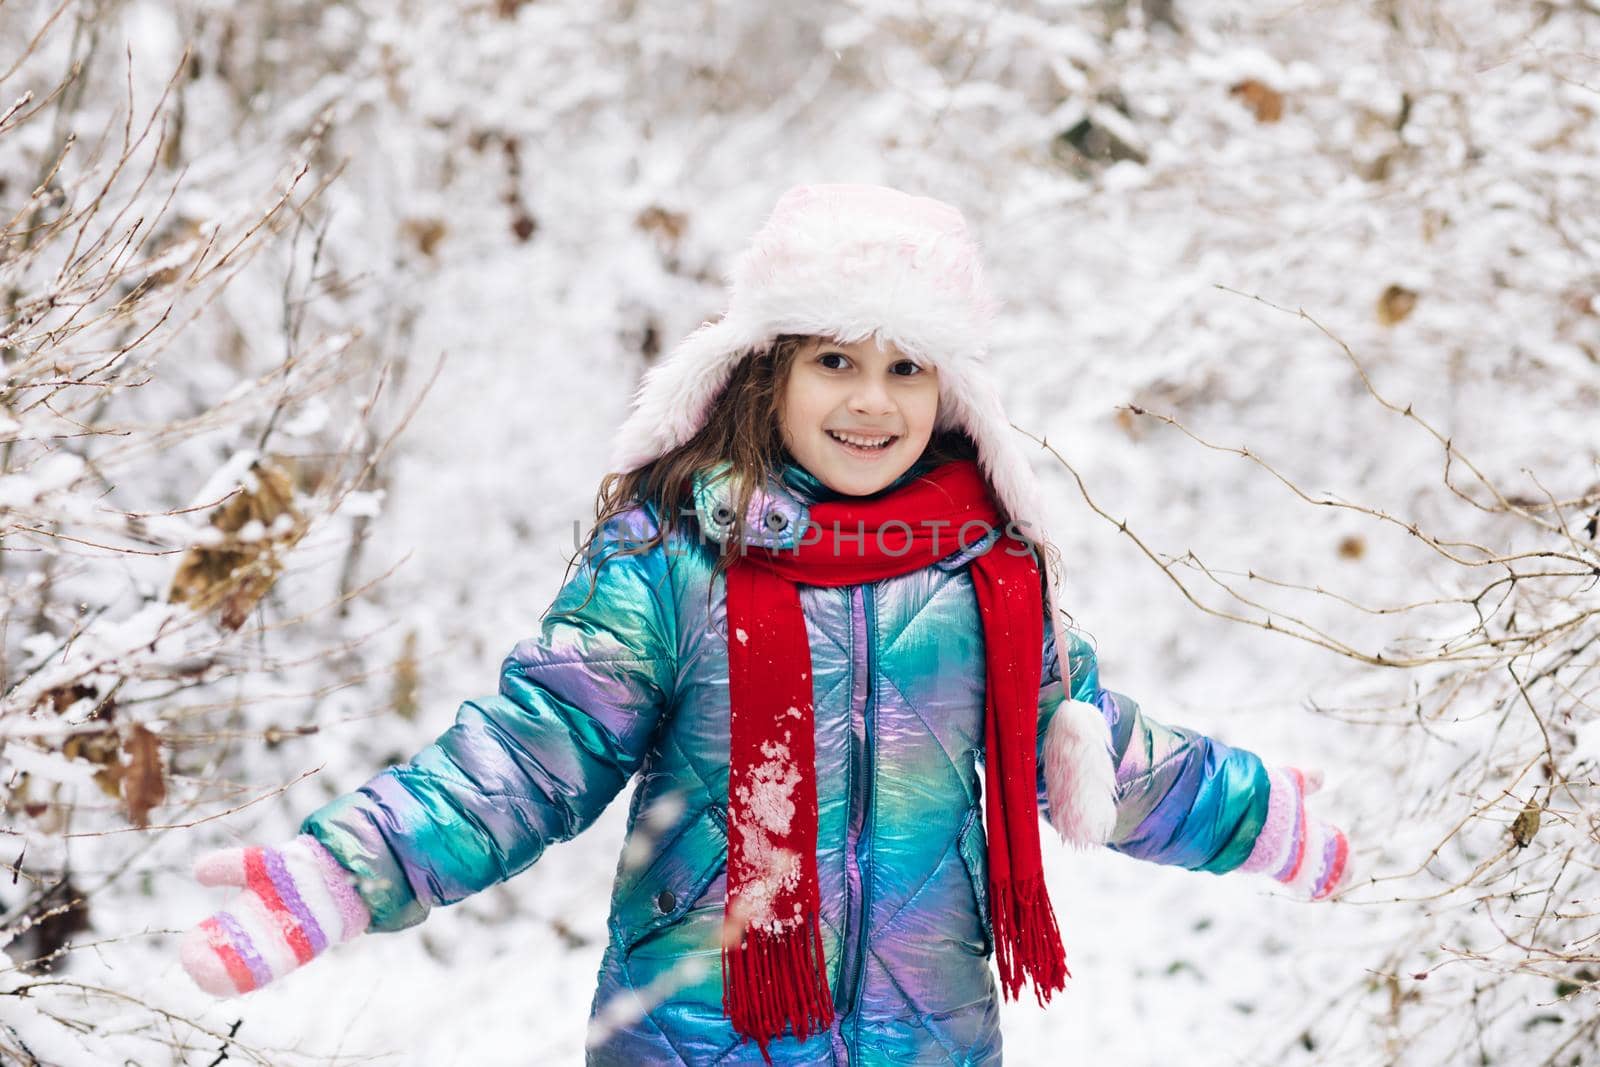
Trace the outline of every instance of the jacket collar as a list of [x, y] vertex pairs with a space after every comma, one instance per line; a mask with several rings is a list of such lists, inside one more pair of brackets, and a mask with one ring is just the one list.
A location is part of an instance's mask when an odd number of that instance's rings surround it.
[[[794, 548], [799, 531], [804, 529], [812, 505], [842, 498], [846, 495], [833, 490], [785, 453], [780, 471], [752, 494], [742, 539], [744, 543], [773, 549]], [[694, 473], [692, 480], [692, 492], [696, 516], [705, 535], [719, 544], [725, 544], [730, 532], [737, 492], [729, 461], [720, 461]], [[919, 459], [890, 485], [870, 496], [856, 499], [872, 499], [899, 488], [934, 466], [928, 459]]]

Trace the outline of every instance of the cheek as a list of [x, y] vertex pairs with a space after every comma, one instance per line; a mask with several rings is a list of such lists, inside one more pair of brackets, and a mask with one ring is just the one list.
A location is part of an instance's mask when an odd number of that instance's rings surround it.
[[802, 429], [818, 424], [828, 411], [827, 398], [823, 390], [808, 386], [802, 381], [791, 382], [780, 408], [780, 415], [785, 430]]
[[791, 390], [777, 408], [780, 434], [786, 446], [792, 447], [796, 443], [797, 431], [802, 431], [806, 425], [808, 417], [802, 398]]
[[939, 390], [935, 385], [919, 397], [914, 409], [916, 413], [916, 420], [915, 425], [924, 430], [930, 431], [936, 422], [939, 411], [940, 403]]

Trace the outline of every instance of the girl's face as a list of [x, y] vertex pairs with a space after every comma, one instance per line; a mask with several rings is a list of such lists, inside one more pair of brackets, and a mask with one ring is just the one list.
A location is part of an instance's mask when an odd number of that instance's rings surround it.
[[921, 456], [931, 437], [938, 409], [939, 388], [937, 370], [907, 356], [893, 344], [884, 346], [874, 338], [847, 344], [816, 337], [801, 344], [784, 387], [779, 420], [783, 442], [795, 460], [833, 491], [849, 495], [868, 495], [887, 487]]

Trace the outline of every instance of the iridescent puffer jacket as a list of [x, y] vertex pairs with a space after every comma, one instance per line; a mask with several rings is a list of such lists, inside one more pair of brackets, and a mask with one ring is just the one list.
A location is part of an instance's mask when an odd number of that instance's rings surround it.
[[[397, 930], [529, 867], [549, 844], [578, 836], [637, 773], [624, 852], [616, 874], [605, 950], [590, 1020], [589, 1065], [761, 1063], [754, 1041], [742, 1042], [723, 1015], [719, 941], [725, 906], [729, 703], [724, 583], [710, 574], [728, 526], [730, 482], [723, 464], [696, 476], [693, 516], [664, 547], [606, 559], [620, 544], [637, 544], [657, 531], [654, 509], [641, 505], [603, 525], [599, 550], [564, 586], [535, 636], [519, 642], [503, 663], [497, 695], [464, 702], [451, 728], [422, 752], [310, 815], [302, 825], [358, 876], [375, 931]], [[768, 1046], [776, 1064], [998, 1063], [1001, 1051], [978, 768], [983, 756], [984, 647], [968, 565], [988, 538], [919, 571], [849, 588], [800, 587], [813, 660], [822, 935], [836, 1022], [803, 1043], [787, 1037]], [[1063, 679], [1051, 626], [1047, 625], [1038, 732], [1042, 742], [1052, 713], [1069, 697], [1098, 705], [1111, 727], [1117, 780], [1117, 824], [1109, 847], [1137, 858], [1221, 874], [1245, 861], [1265, 820], [1269, 785], [1257, 755], [1148, 718], [1131, 699], [1100, 687], [1093, 650], [1074, 634]], [[809, 504], [837, 496], [793, 463], [751, 502], [751, 538], [802, 529]], [[1050, 814], [1041, 773], [1040, 814]]]

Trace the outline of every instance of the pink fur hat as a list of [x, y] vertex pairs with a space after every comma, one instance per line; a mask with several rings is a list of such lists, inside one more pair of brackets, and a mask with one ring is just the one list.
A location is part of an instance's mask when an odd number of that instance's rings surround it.
[[[614, 445], [611, 470], [633, 471], [690, 440], [703, 427], [712, 404], [741, 359], [767, 350], [781, 334], [821, 335], [848, 343], [874, 336], [938, 367], [940, 385], [938, 430], [961, 429], [975, 442], [981, 467], [1003, 508], [1037, 541], [1048, 541], [1048, 507], [1021, 443], [1025, 440], [1009, 424], [989, 368], [988, 337], [999, 304], [985, 282], [981, 253], [958, 209], [940, 201], [879, 186], [836, 184], [793, 187], [785, 193], [728, 274], [728, 304], [720, 319], [702, 324], [644, 375]], [[1053, 824], [1067, 842], [1086, 848], [1109, 840], [1115, 823], [1115, 777], [1108, 726], [1098, 707], [1068, 699], [1053, 718], [1043, 760]], [[1045, 582], [1060, 656], [1070, 647], [1057, 605], [1062, 580], [1052, 567]]]

